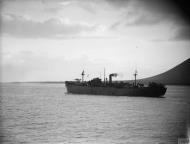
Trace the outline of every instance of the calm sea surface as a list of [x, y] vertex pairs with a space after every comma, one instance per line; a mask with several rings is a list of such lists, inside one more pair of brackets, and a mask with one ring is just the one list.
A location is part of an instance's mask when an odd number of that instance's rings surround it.
[[7, 84], [1, 84], [0, 101], [1, 108], [0, 143], [5, 144], [19, 144], [23, 143], [38, 144], [142, 144], [170, 144], [177, 143], [179, 138], [187, 136], [189, 124], [188, 120], [190, 107], [190, 87], [184, 86], [167, 86], [168, 88], [165, 98], [126, 97], [82, 95], [76, 95], [66, 94], [66, 89], [64, 84], [51, 84], [29, 83], [12, 83]]

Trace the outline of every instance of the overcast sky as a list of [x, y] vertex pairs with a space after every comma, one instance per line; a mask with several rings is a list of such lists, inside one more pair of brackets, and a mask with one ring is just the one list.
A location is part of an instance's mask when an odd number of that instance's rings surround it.
[[138, 71], [138, 78], [149, 77], [166, 71], [190, 57], [190, 27], [181, 11], [182, 11], [178, 6], [166, 0], [43, 0], [39, 1], [33, 0], [2, 0], [1, 3], [1, 60], [1, 81], [57, 81], [72, 80], [80, 76], [83, 69], [90, 76], [85, 78], [87, 80], [93, 77], [102, 76], [104, 67], [106, 68], [106, 73], [117, 72], [121, 75], [116, 79], [129, 79], [133, 78], [133, 74], [136, 68]]

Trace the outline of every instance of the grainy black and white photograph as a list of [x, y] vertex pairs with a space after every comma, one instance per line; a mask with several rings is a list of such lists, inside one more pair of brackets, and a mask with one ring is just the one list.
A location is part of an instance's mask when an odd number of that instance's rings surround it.
[[190, 12], [187, 0], [0, 0], [0, 144], [7, 144], [190, 144], [190, 71]]

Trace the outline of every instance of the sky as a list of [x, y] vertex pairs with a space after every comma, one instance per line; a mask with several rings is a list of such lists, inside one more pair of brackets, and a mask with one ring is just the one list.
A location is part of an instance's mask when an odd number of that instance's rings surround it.
[[133, 79], [134, 72], [137, 68], [138, 74], [137, 78], [143, 78], [156, 75], [164, 72], [168, 70], [187, 59], [190, 58], [190, 27], [186, 17], [181, 8], [172, 2], [165, 0], [73, 0], [2, 0], [0, 10], [1, 11], [0, 18], [0, 39], [1, 47], [0, 51], [1, 59], [1, 77], [0, 81], [4, 82], [27, 81], [59, 81], [72, 80], [76, 78], [81, 78], [81, 72], [85, 70], [85, 81], [95, 77], [103, 77], [104, 67], [106, 71], [106, 77], [110, 73], [117, 73], [120, 75], [114, 80], [120, 80]]

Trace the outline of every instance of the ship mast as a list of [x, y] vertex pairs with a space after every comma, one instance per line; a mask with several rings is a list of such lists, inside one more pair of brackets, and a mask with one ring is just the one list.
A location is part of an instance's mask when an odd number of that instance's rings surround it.
[[136, 69], [134, 74], [135, 78], [135, 81], [134, 86], [136, 86], [136, 81], [137, 71]]
[[85, 74], [83, 69], [81, 76], [82, 74], [82, 83], [84, 80], [84, 76]]
[[105, 83], [105, 67], [104, 69], [104, 85]]

